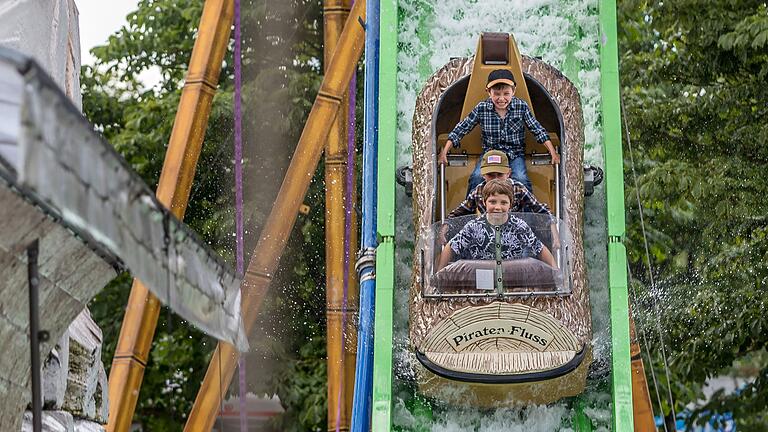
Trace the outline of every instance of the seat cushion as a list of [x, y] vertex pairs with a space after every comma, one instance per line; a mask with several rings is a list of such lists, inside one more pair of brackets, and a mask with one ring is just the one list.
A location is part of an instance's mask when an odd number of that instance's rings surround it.
[[[531, 258], [523, 258], [514, 260], [504, 261], [502, 265], [504, 290], [508, 292], [517, 292], [549, 290], [555, 291], [562, 286], [562, 272], [537, 259]], [[477, 270], [495, 270], [495, 261], [489, 260], [460, 260], [450, 264], [433, 275], [431, 279], [432, 285], [436, 287], [441, 291], [473, 289], [477, 288]]]

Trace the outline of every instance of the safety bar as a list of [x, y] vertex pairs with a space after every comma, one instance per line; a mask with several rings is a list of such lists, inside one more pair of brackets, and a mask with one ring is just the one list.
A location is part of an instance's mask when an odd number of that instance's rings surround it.
[[449, 293], [443, 294], [437, 293], [433, 294], [422, 292], [422, 298], [435, 298], [439, 299], [444, 298], [491, 298], [496, 297], [500, 298], [515, 297], [531, 297], [535, 296], [539, 297], [543, 296], [560, 297], [570, 296], [573, 292], [557, 290], [559, 291], [539, 291], [517, 292], [506, 292], [501, 294], [494, 292], [473, 294], [453, 293], [454, 294]]
[[[555, 178], [555, 218], [559, 223], [560, 217], [560, 163], [554, 164]], [[556, 256], [555, 256], [558, 268], [563, 269], [562, 256], [561, 251], [565, 246], [565, 242], [559, 241], [559, 247], [556, 252]], [[560, 231], [558, 228], [557, 234], [560, 235]]]
[[440, 164], [440, 189], [441, 193], [440, 200], [440, 206], [441, 224], [445, 224], [446, 210], [446, 193], [445, 170], [445, 164]]

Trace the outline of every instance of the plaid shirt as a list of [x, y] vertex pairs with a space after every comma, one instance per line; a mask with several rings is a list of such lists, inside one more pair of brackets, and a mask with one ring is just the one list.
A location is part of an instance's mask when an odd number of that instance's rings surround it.
[[[539, 202], [531, 192], [520, 182], [509, 177], [508, 180], [512, 185], [514, 199], [511, 201], [510, 212], [528, 212], [548, 215], [552, 223], [556, 223], [555, 219], [546, 205]], [[482, 197], [483, 188], [486, 182], [484, 181], [468, 194], [466, 199], [456, 208], [448, 214], [448, 217], [455, 217], [473, 214], [477, 211], [485, 214], [486, 210]]]
[[507, 222], [499, 226], [491, 225], [484, 216], [479, 217], [468, 222], [450, 242], [450, 246], [457, 259], [482, 260], [494, 260], [496, 251], [494, 230], [500, 230], [501, 255], [503, 260], [509, 260], [530, 257], [538, 257], [544, 247], [542, 243], [535, 235], [530, 227], [522, 220], [511, 214]]
[[453, 147], [458, 148], [462, 138], [472, 130], [476, 125], [480, 124], [484, 152], [492, 149], [504, 151], [510, 159], [524, 155], [524, 141], [526, 125], [536, 138], [537, 142], [542, 143], [549, 140], [549, 135], [542, 125], [534, 118], [526, 102], [516, 97], [512, 97], [508, 109], [507, 115], [503, 118], [498, 115], [490, 98], [480, 102], [453, 130], [449, 135], [449, 139], [453, 142]]

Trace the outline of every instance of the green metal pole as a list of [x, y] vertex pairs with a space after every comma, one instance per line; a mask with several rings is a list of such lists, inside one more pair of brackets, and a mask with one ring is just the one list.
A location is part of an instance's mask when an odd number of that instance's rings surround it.
[[398, 9], [397, 0], [380, 0], [379, 119], [378, 152], [378, 182], [377, 227], [379, 242], [376, 254], [376, 283], [374, 337], [374, 367], [373, 376], [372, 431], [390, 431], [392, 427], [392, 356], [394, 283], [395, 187], [397, 121], [397, 16]]
[[613, 430], [619, 432], [633, 432], [630, 349], [627, 272], [626, 271], [626, 250], [623, 242], [625, 237], [623, 165], [620, 113], [620, 106], [616, 12], [616, 0], [600, 0], [600, 37], [603, 144], [605, 163], [605, 171], [608, 247], [608, 275], [611, 321], [613, 412]]
[[584, 401], [580, 398], [576, 401], [575, 408], [575, 414], [573, 422], [574, 428], [577, 432], [594, 432], [594, 427], [591, 421], [584, 411], [585, 405]]

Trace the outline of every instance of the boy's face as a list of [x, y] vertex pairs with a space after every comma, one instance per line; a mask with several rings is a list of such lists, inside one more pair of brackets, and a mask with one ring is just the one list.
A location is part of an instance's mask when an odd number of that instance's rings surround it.
[[487, 182], [494, 179], [506, 180], [508, 179], [510, 174], [510, 170], [507, 170], [505, 173], [493, 172], [485, 174], [482, 175], [486, 182]]
[[507, 108], [515, 92], [515, 88], [511, 86], [505, 85], [500, 86], [496, 86], [488, 90], [489, 95], [495, 108], [503, 110]]
[[487, 213], [508, 213], [510, 209], [511, 205], [511, 201], [509, 196], [505, 194], [492, 194], [486, 198], [485, 202]]

